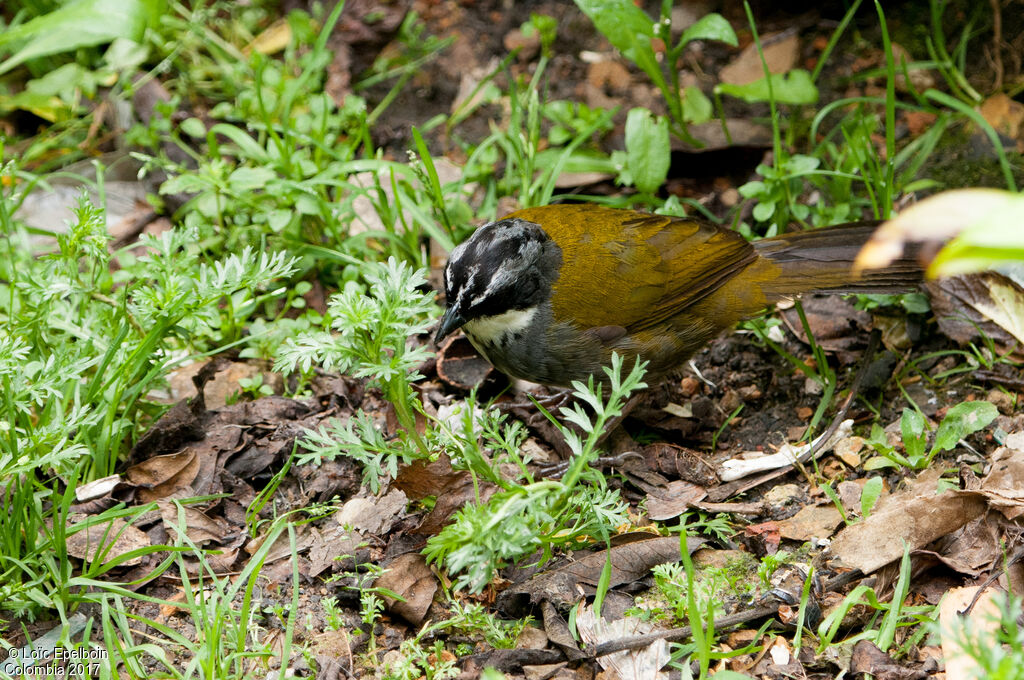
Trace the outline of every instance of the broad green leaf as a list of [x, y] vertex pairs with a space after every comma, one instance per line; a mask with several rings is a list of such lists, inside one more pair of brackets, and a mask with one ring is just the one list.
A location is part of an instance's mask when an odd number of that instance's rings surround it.
[[165, 195], [180, 193], [197, 193], [208, 188], [207, 184], [200, 178], [191, 173], [187, 173], [171, 177], [160, 186], [159, 193]]
[[653, 116], [647, 109], [635, 108], [628, 113], [625, 129], [625, 142], [627, 154], [627, 164], [637, 189], [644, 193], [653, 194], [665, 180], [670, 166], [670, 142], [668, 122], [663, 116]]
[[908, 293], [900, 296], [900, 303], [905, 310], [910, 313], [923, 314], [929, 312], [931, 308], [928, 298], [922, 293]]
[[271, 161], [271, 159], [265, 148], [243, 130], [233, 125], [222, 123], [212, 125], [210, 132], [227, 137], [239, 147], [243, 157], [247, 158], [253, 161], [266, 163]]
[[706, 39], [719, 41], [736, 47], [738, 43], [736, 34], [727, 20], [718, 13], [709, 13], [684, 30], [680, 38], [679, 45], [684, 45], [694, 40]]
[[612, 45], [630, 59], [636, 62], [637, 58], [634, 47], [639, 44], [647, 44], [654, 35], [654, 21], [630, 0], [576, 0], [577, 5], [591, 20], [599, 31], [607, 38]]
[[933, 454], [940, 451], [952, 449], [957, 443], [961, 439], [988, 426], [998, 416], [998, 410], [995, 405], [985, 401], [963, 402], [950, 408], [938, 427], [932, 451]]
[[160, 0], [78, 0], [0, 34], [0, 50], [13, 49], [18, 50], [0, 65], [0, 75], [31, 59], [111, 42], [119, 38], [125, 38], [141, 43], [146, 26], [155, 25], [164, 9], [164, 2]]
[[767, 202], [761, 202], [754, 206], [752, 213], [754, 219], [760, 222], [764, 222], [770, 219], [775, 212], [776, 204], [772, 201]]
[[55, 96], [25, 90], [15, 95], [8, 97], [0, 97], [0, 112], [5, 112], [17, 109], [28, 111], [45, 120], [53, 122], [71, 117], [73, 111], [66, 102]]
[[67, 63], [28, 83], [26, 89], [31, 92], [46, 95], [55, 95], [69, 102], [76, 98], [76, 92], [91, 97], [95, 92], [98, 84], [96, 76], [93, 72], [75, 63]]
[[180, 126], [180, 130], [191, 137], [199, 139], [205, 138], [206, 134], [206, 128], [204, 123], [199, 119], [194, 117], [190, 117], [181, 122]]
[[746, 198], [750, 198], [762, 194], [767, 193], [767, 188], [764, 182], [757, 180], [753, 180], [742, 185], [738, 189], [740, 195]]
[[116, 71], [125, 71], [137, 69], [149, 57], [149, 47], [128, 38], [117, 38], [111, 44], [103, 57], [108, 67]]
[[864, 470], [869, 471], [886, 468], [896, 468], [900, 466], [895, 460], [882, 456], [869, 459], [863, 465]]
[[795, 69], [785, 74], [771, 74], [771, 93], [769, 93], [768, 82], [765, 77], [751, 83], [740, 85], [722, 83], [716, 86], [716, 92], [738, 98], [748, 102], [768, 102], [771, 94], [775, 102], [785, 104], [811, 104], [818, 101], [818, 91], [811, 77], [810, 73], [802, 69]]
[[925, 438], [924, 434], [925, 424], [923, 416], [914, 409], [904, 408], [900, 422], [901, 434], [907, 458], [912, 461], [924, 454], [925, 444]]
[[871, 513], [883, 490], [883, 481], [882, 477], [871, 477], [863, 486], [861, 496], [861, 516], [866, 519]]
[[684, 89], [682, 98], [683, 108], [683, 118], [687, 123], [698, 124], [706, 122], [711, 119], [713, 112], [712, 104], [709, 98], [698, 88], [694, 86], [688, 86]]
[[857, 258], [855, 267], [867, 269], [887, 266], [901, 251], [905, 242], [932, 242], [945, 245], [928, 267], [927, 276], [931, 278], [986, 270], [1003, 263], [1024, 260], [1024, 194], [982, 187], [941, 192], [905, 209], [896, 217], [883, 224]]
[[13, 96], [0, 96], [0, 111], [19, 109], [29, 111], [46, 120], [53, 122], [66, 119], [73, 115], [82, 95], [90, 97], [95, 93], [98, 83], [94, 72], [73, 63], [68, 63], [55, 69], [39, 78], [29, 81], [24, 90]]
[[255, 168], [249, 167], [241, 167], [232, 172], [228, 179], [228, 183], [232, 190], [240, 192], [244, 192], [264, 188], [266, 184], [277, 177], [275, 172], [267, 168], [259, 167]]
[[267, 215], [268, 225], [274, 232], [279, 232], [287, 226], [291, 220], [292, 212], [288, 210], [279, 209], [270, 211]]
[[820, 164], [820, 160], [816, 157], [800, 154], [792, 156], [786, 160], [785, 165], [787, 173], [793, 176], [807, 174], [812, 172], [818, 168]]

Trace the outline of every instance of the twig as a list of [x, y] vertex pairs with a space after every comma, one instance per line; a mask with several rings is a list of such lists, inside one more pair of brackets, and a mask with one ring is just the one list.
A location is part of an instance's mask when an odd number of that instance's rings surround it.
[[1004, 69], [1001, 52], [1002, 42], [1001, 9], [1000, 0], [990, 0], [993, 14], [993, 59], [994, 81], [992, 87], [993, 92], [1001, 89], [1003, 85], [1004, 73]]
[[[877, 329], [871, 334], [863, 360], [850, 385], [849, 393], [829, 426], [822, 435], [817, 438], [806, 455], [800, 457], [804, 460], [810, 460], [816, 457], [821, 446], [830, 439], [842, 423], [859, 391], [880, 343], [881, 333]], [[788, 473], [792, 467], [791, 465], [771, 471], [751, 480], [736, 480], [709, 490], [709, 500], [721, 500], [747, 491]]]
[[995, 571], [978, 587], [977, 591], [971, 601], [966, 608], [958, 613], [964, 617], [969, 616], [983, 594], [999, 577], [1003, 575], [1009, 566], [1024, 559], [1024, 548], [1019, 548], [1004, 562], [1006, 563]]
[[881, 332], [875, 328], [870, 336], [863, 360], [850, 385], [849, 393], [824, 434], [816, 440], [817, 446], [812, 445], [811, 449], [807, 458], [809, 460], [814, 458], [820, 445], [828, 440], [835, 432], [845, 418], [867, 374], [869, 368], [879, 347], [881, 338]]
[[[688, 626], [614, 640], [597, 645], [590, 654], [592, 659], [621, 651], [644, 647], [660, 640], [681, 641], [692, 636], [692, 628]], [[714, 629], [716, 630], [772, 616], [778, 611], [778, 605], [758, 607], [724, 616], [714, 620]], [[856, 569], [831, 578], [825, 585], [826, 592], [842, 587], [864, 574]]]

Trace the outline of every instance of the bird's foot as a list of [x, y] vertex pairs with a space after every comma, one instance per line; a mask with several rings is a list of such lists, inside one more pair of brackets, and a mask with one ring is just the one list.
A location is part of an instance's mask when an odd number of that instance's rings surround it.
[[546, 395], [542, 395], [524, 392], [526, 400], [499, 403], [498, 406], [510, 412], [520, 409], [528, 409], [532, 406], [536, 406], [545, 410], [551, 413], [560, 408], [567, 405], [571, 402], [573, 391], [567, 388], [557, 390], [550, 394]]

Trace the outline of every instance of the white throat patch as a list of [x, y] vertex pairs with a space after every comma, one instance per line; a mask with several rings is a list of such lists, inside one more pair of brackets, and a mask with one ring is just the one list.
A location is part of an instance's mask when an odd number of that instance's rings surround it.
[[532, 321], [538, 308], [536, 306], [520, 310], [516, 309], [510, 310], [501, 314], [474, 319], [466, 322], [463, 327], [465, 332], [474, 339], [480, 342], [493, 345], [503, 345], [502, 340], [504, 336], [517, 333], [528, 327]]

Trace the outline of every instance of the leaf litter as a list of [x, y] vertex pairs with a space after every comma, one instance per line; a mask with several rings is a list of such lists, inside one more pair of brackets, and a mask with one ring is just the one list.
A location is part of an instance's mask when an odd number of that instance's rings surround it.
[[[818, 470], [835, 483], [840, 507], [799, 469], [772, 490], [756, 479], [731, 503], [739, 482], [774, 459], [789, 469], [799, 455], [801, 434], [820, 397], [777, 354], [753, 345], [749, 336], [733, 335], [714, 341], [682, 380], [652, 388], [608, 440], [609, 453], [640, 452], [620, 467], [622, 478], [609, 479], [645, 508], [636, 523], [671, 520], [686, 512], [725, 513], [742, 530], [734, 541], [687, 540], [687, 552], [775, 555], [790, 541], [814, 546], [806, 558], [837, 585], [813, 594], [824, 618], [858, 579], [874, 576], [877, 593], [892, 592], [892, 568], [906, 552], [919, 577], [912, 597], [928, 591], [927, 569], [945, 568], [969, 583], [1003, 569], [1002, 543], [1019, 538], [1018, 518], [1024, 513], [1024, 424], [1011, 407], [990, 428], [964, 436], [970, 447], [956, 448], [956, 480], [934, 466], [917, 476], [898, 472], [885, 477], [886, 488], [868, 514], [862, 508], [864, 440], [843, 427], [818, 452]], [[298, 511], [334, 499], [336, 514], [300, 526], [293, 544], [282, 537], [270, 549], [263, 569], [281, 585], [291, 578], [290, 560], [297, 559], [304, 613], [321, 617], [320, 599], [330, 592], [346, 606], [347, 629], [319, 633], [313, 642], [322, 670], [341, 663], [351, 673], [368, 635], [348, 633], [358, 628], [355, 574], [367, 563], [385, 568], [372, 585], [383, 590], [388, 616], [376, 634], [391, 651], [428, 621], [446, 615], [438, 594], [449, 584], [418, 552], [463, 504], [484, 500], [498, 488], [453, 468], [446, 457], [405, 466], [377, 497], [362, 488], [359, 467], [343, 457], [312, 468], [286, 467], [298, 439], [330, 418], [348, 419], [360, 408], [385, 425], [391, 420], [387, 405], [357, 379], [324, 375], [313, 383], [311, 398], [299, 400], [273, 396], [228, 405], [237, 376], [209, 404], [206, 392], [227, 366], [217, 360], [196, 369], [196, 396], [178, 401], [133, 447], [125, 473], [79, 488], [76, 509], [84, 518], [119, 503], [157, 507], [131, 520], [98, 523], [69, 537], [68, 552], [84, 562], [117, 560], [134, 549], [184, 540], [208, 549], [217, 572], [237, 572], [261, 546], [261, 535], [249, 535], [248, 509], [273, 480], [272, 504], [276, 512]], [[636, 592], [650, 588], [652, 567], [680, 560], [680, 538], [637, 534], [607, 550], [601, 542], [536, 568], [508, 568], [486, 597], [504, 616], [540, 616], [532, 645], [510, 650], [483, 649], [459, 659], [464, 675], [489, 666], [528, 677], [591, 677], [590, 649], [580, 649], [564, 619], [570, 608], [592, 597], [609, 565], [611, 592], [621, 598], [597, 614], [589, 603], [577, 610], [575, 624], [584, 643], [594, 645], [653, 633], [666, 626], [624, 615]], [[884, 677], [927, 677], [938, 667], [922, 646], [914, 657], [897, 660], [868, 641], [858, 642], [843, 660], [792, 647], [793, 602], [778, 600], [780, 592], [798, 596], [808, 570], [789, 570], [798, 583], [745, 599], [725, 589], [715, 594], [726, 616], [763, 608], [790, 629], [772, 641], [745, 625], [728, 633], [732, 649], [763, 641], [764, 649], [720, 665], [758, 678], [846, 670]], [[959, 344], [993, 337], [1000, 354], [1016, 349], [1022, 329], [1020, 284], [1001, 273], [940, 283], [931, 294], [941, 330]], [[813, 336], [845, 366], [863, 361], [864, 339], [880, 317], [831, 301], [807, 308]], [[448, 342], [419, 388], [426, 397], [450, 401], [476, 385], [496, 394], [503, 385], [468, 348]], [[612, 677], [658, 677], [666, 657], [664, 638], [601, 657], [597, 662]], [[529, 447], [555, 460], [566, 451], [562, 437], [531, 409], [519, 409], [530, 427]], [[635, 85], [616, 71], [589, 79], [591, 99], [627, 100]], [[397, 25], [391, 5], [382, 22], [356, 22], [349, 28], [375, 49], [388, 42]], [[113, 573], [143, 589], [161, 554], [120, 561]], [[347, 91], [357, 50], [340, 47], [334, 64], [336, 97]], [[949, 590], [939, 610], [943, 625], [977, 593], [967, 588]], [[787, 349], [809, 360], [802, 326], [786, 311]], [[978, 395], [966, 381], [952, 380], [935, 409]], [[772, 53], [792, 66], [798, 48], [793, 34], [782, 32]], [[954, 643], [941, 639], [948, 677], [963, 660]], [[739, 72], [751, 58], [747, 48], [728, 68]], [[285, 600], [288, 591], [268, 589], [266, 604]], [[858, 409], [849, 424], [869, 421], [868, 409]], [[926, 353], [917, 349], [896, 359], [901, 365]], [[765, 143], [762, 129], [750, 135], [752, 147]], [[894, 397], [868, 385], [866, 391], [889, 402]], [[896, 426], [894, 408], [883, 406], [883, 415]], [[923, 359], [923, 370], [938, 369], [939, 360]], [[162, 621], [175, 626], [176, 611], [167, 610]], [[156, 582], [151, 592], [167, 594], [169, 586]], [[658, 441], [640, 443], [638, 434], [653, 434]], [[271, 519], [270, 504], [263, 504], [260, 519]], [[754, 467], [737, 473], [737, 464], [751, 461]], [[1005, 585], [1019, 593], [1019, 580]], [[1019, 370], [1003, 377], [1020, 380]], [[702, 180], [686, 178], [691, 189]]]

